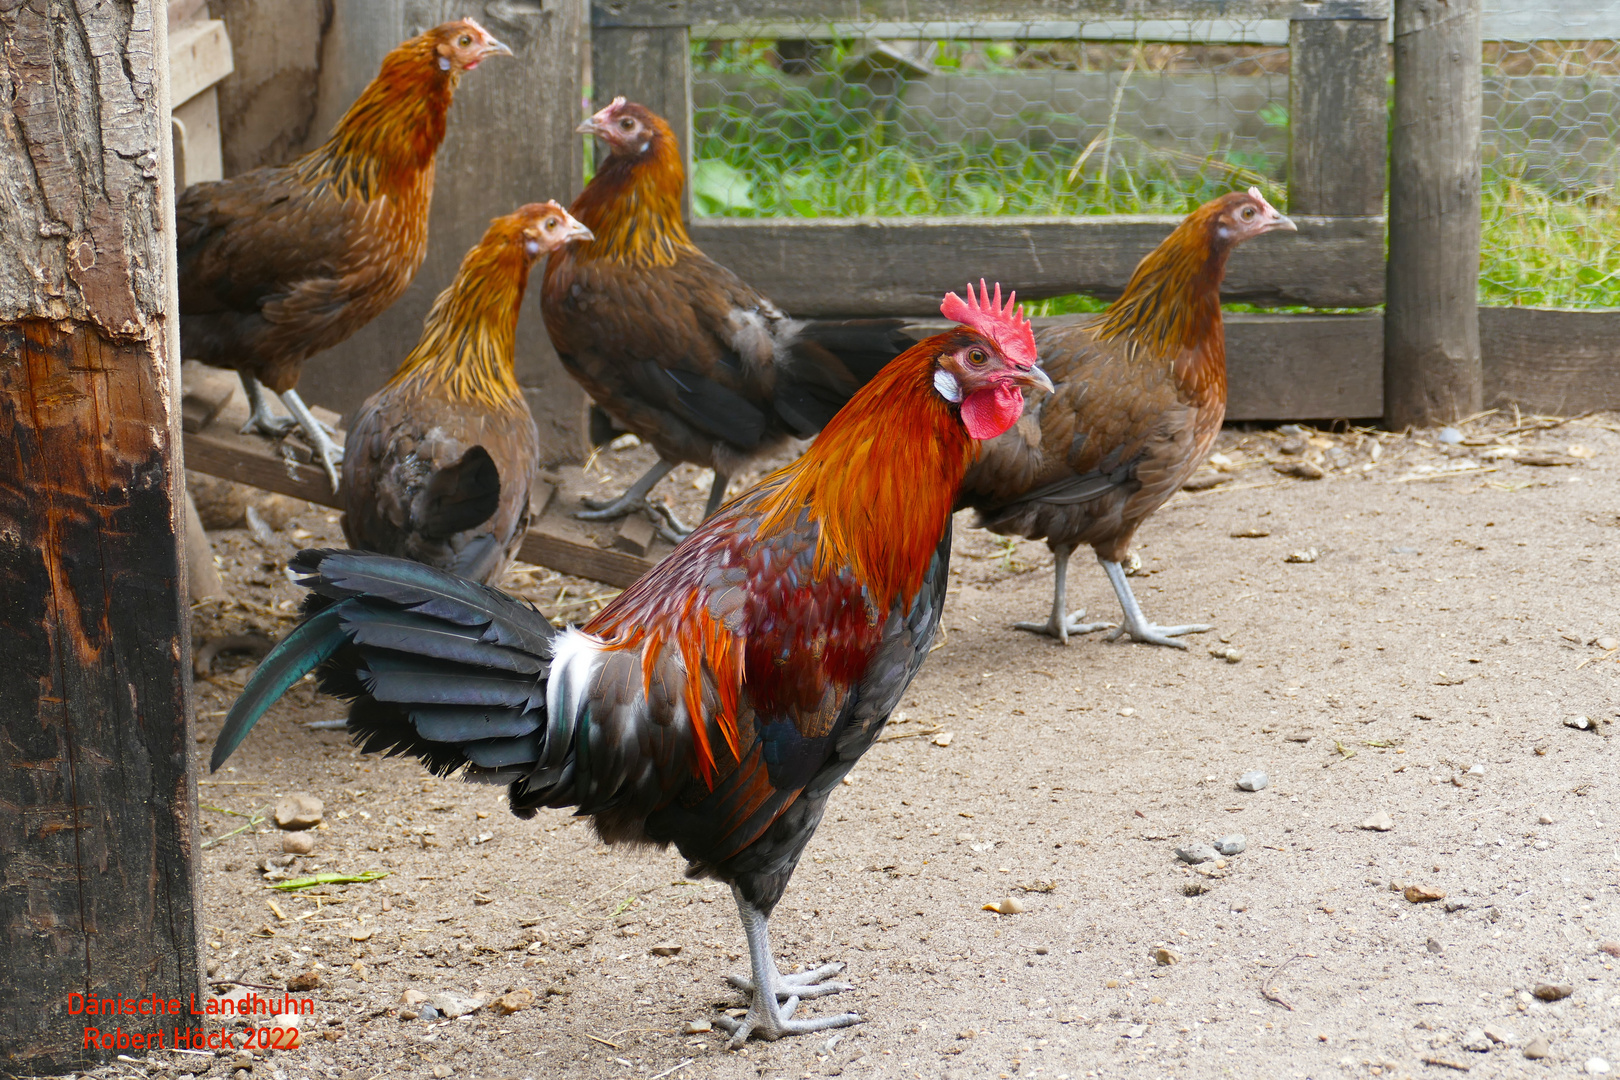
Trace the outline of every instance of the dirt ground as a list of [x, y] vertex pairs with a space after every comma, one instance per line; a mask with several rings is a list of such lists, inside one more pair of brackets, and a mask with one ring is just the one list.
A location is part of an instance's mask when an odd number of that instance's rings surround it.
[[[1495, 414], [1463, 427], [1459, 446], [1417, 435], [1228, 430], [1206, 490], [1180, 493], [1140, 535], [1137, 596], [1156, 621], [1215, 623], [1187, 652], [1080, 637], [1065, 647], [1008, 627], [1048, 611], [1051, 559], [1042, 543], [1006, 542], [959, 521], [945, 635], [884, 736], [835, 799], [773, 921], [774, 947], [789, 965], [845, 960], [854, 991], [804, 1005], [806, 1015], [854, 1009], [865, 1021], [849, 1030], [729, 1051], [719, 1030], [691, 1033], [740, 1003], [721, 978], [747, 966], [740, 928], [726, 888], [683, 879], [675, 853], [607, 849], [566, 812], [512, 819], [498, 790], [427, 778], [414, 762], [360, 756], [340, 733], [303, 727], [341, 714], [302, 684], [269, 714], [224, 771], [202, 780], [204, 836], [224, 835], [287, 792], [311, 792], [326, 803], [315, 852], [280, 868], [281, 836], [264, 824], [207, 848], [202, 858], [210, 975], [275, 988], [310, 969], [320, 976], [304, 1047], [258, 1061], [253, 1080], [443, 1076], [492, 1078], [1121, 1077], [1568, 1076], [1620, 1067], [1620, 762], [1615, 751], [1620, 680], [1620, 425], [1612, 415], [1557, 422]], [[197, 645], [231, 632], [283, 633], [298, 593], [278, 568], [294, 547], [342, 542], [332, 515], [300, 503], [276, 533], [225, 529], [214, 536], [234, 602], [198, 608]], [[197, 685], [198, 757], [204, 760], [252, 661], [226, 653]], [[400, 1019], [404, 990], [489, 997], [527, 988], [536, 1004], [507, 1016], [488, 1007], [456, 1020]], [[560, 618], [580, 621], [613, 590], [526, 567], [508, 581]], [[161, 1053], [95, 1075], [232, 1075], [231, 1058]], [[1118, 618], [1104, 575], [1078, 557], [1070, 581], [1071, 608]], [[273, 875], [387, 870], [378, 881], [274, 894], [261, 865]], [[639, 448], [604, 452], [587, 473], [606, 491], [650, 460]], [[1174, 851], [1239, 832], [1245, 852], [1191, 868]], [[686, 467], [662, 488], [692, 515], [707, 481]], [[1539, 983], [1573, 988], [1556, 1003], [1531, 996]], [[1238, 790], [1241, 773], [1268, 772], [1263, 791]], [[1445, 894], [1436, 902], [1409, 902], [1405, 886]], [[1530, 1061], [1523, 1048], [1540, 1036], [1550, 1056]], [[1016, 915], [984, 910], [1006, 897], [1023, 905]], [[1361, 827], [1383, 813], [1392, 830]], [[1565, 725], [1582, 714], [1597, 733]]]

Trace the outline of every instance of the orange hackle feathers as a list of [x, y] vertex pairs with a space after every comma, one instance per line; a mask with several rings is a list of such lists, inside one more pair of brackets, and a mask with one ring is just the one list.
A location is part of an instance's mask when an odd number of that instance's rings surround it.
[[648, 151], [637, 156], [613, 155], [608, 158], [568, 210], [595, 234], [596, 240], [577, 244], [572, 248], [579, 262], [606, 259], [641, 267], [674, 265], [680, 255], [698, 253], [684, 225], [682, 206], [685, 175], [676, 136], [663, 119], [637, 105], [627, 105], [622, 96], [597, 114], [598, 119], [616, 109], [632, 108], [653, 133]]
[[436, 298], [425, 321], [422, 337], [389, 382], [390, 386], [410, 381], [431, 382], [444, 394], [490, 407], [525, 407], [514, 371], [515, 330], [534, 255], [525, 250], [525, 229], [548, 213], [564, 213], [555, 202], [528, 204], [512, 214], [494, 219], [480, 242], [466, 254], [452, 283]]
[[1016, 304], [1016, 291], [1010, 293], [1004, 307], [1001, 300], [1001, 285], [997, 282], [993, 299], [982, 277], [979, 286], [980, 297], [975, 295], [971, 281], [967, 286], [968, 297], [966, 301], [953, 292], [947, 294], [941, 305], [941, 311], [944, 316], [978, 331], [992, 341], [1006, 358], [1021, 367], [1028, 368], [1037, 362], [1037, 350], [1029, 320]]

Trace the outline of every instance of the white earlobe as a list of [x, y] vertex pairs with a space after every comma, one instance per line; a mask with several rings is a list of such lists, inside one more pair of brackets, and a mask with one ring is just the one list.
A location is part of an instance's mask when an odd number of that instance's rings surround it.
[[447, 57], [442, 56], [438, 58], [438, 65], [441, 70], [448, 71], [451, 66], [451, 60]]
[[936, 391], [947, 400], [958, 404], [962, 399], [962, 393], [957, 379], [949, 372], [943, 369], [936, 369], [933, 380]]

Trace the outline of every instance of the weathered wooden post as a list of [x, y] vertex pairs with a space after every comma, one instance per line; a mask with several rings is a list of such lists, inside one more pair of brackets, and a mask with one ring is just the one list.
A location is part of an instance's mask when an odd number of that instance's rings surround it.
[[[675, 133], [690, 177], [692, 150], [691, 58], [689, 29], [683, 8], [671, 6], [667, 14], [651, 17], [637, 11], [628, 18], [613, 3], [591, 3], [592, 109], [600, 109], [621, 95], [648, 108], [666, 119]], [[689, 181], [683, 194], [683, 211], [690, 220], [692, 186]]]
[[0, 654], [7, 665], [0, 689], [0, 840], [0, 1072], [59, 1073], [120, 1052], [87, 1045], [86, 1027], [156, 1031], [152, 1017], [89, 1017], [73, 1012], [71, 993], [188, 1000], [202, 985], [194, 874], [196, 817], [187, 703], [189, 641], [181, 547], [177, 335], [165, 18], [161, 1], [36, 0], [0, 6], [7, 109], [0, 177], [13, 221], [0, 252]]
[[1392, 427], [1446, 422], [1479, 411], [1483, 398], [1477, 303], [1481, 209], [1481, 0], [1394, 0], [1394, 121], [1390, 153], [1389, 242], [1385, 339], [1385, 422]]

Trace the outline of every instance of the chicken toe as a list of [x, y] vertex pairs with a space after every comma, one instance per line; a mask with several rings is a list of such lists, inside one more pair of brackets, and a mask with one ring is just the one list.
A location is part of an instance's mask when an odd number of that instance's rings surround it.
[[853, 1025], [861, 1020], [857, 1014], [850, 1013], [796, 1020], [792, 1018], [801, 1000], [851, 989], [847, 984], [824, 982], [844, 969], [844, 964], [833, 963], [808, 971], [783, 976], [777, 969], [769, 944], [767, 916], [747, 900], [737, 886], [732, 885], [749, 948], [752, 979], [729, 977], [728, 982], [750, 994], [750, 1008], [743, 1018], [719, 1017], [716, 1022], [732, 1036], [730, 1048], [742, 1047], [751, 1036], [771, 1042], [789, 1035], [809, 1033]]
[[1106, 637], [1111, 641], [1127, 636], [1133, 641], [1184, 649], [1188, 648], [1187, 642], [1175, 640], [1182, 635], [1207, 632], [1214, 628], [1209, 624], [1189, 624], [1173, 626], [1160, 626], [1149, 621], [1142, 612], [1120, 564], [1099, 558], [1099, 562], [1106, 572], [1120, 602], [1124, 615], [1124, 622]]

